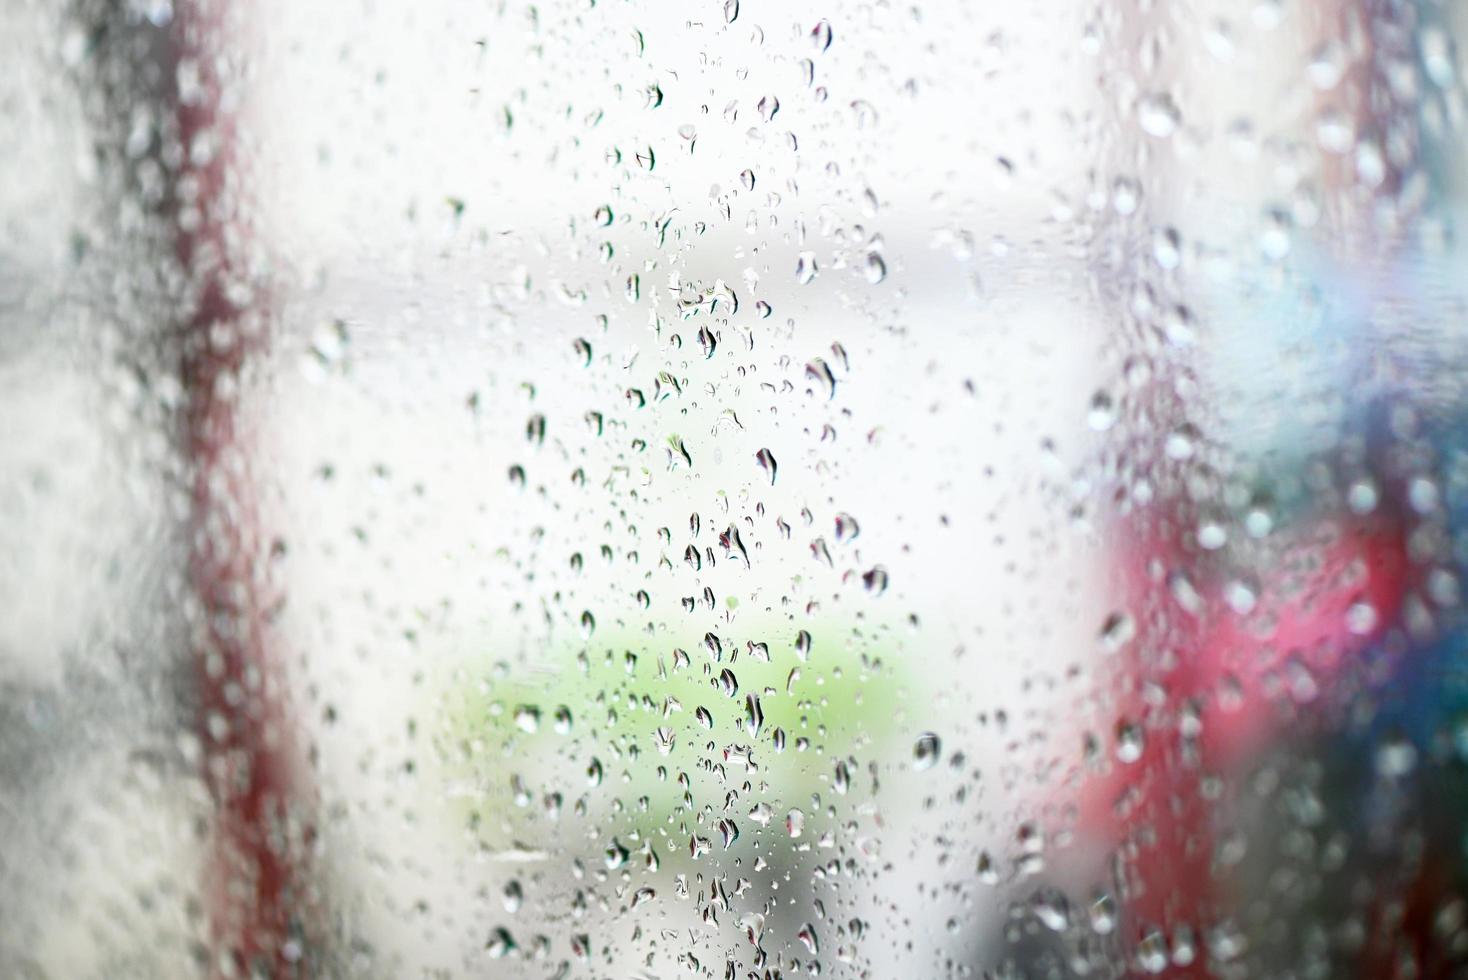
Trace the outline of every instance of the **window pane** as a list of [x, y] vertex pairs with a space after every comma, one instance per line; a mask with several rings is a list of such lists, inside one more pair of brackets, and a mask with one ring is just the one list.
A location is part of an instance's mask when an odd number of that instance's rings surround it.
[[1029, 4], [622, 0], [363, 2], [3, 0], [0, 187], [0, 973], [19, 976], [672, 977], [1456, 976], [1468, 954], [1460, 566], [1467, 559], [1462, 325], [1460, 12], [1434, 0]]

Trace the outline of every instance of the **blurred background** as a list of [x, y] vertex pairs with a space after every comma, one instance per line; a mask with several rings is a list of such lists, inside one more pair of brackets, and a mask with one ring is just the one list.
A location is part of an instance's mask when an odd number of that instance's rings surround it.
[[0, 975], [22, 977], [1453, 977], [1468, 969], [1468, 672], [1459, 578], [1468, 554], [1468, 339], [1459, 244], [1465, 100], [1457, 43], [1468, 14], [1446, 0], [1035, 0], [1031, 3], [515, 0], [0, 0], [0, 651]]

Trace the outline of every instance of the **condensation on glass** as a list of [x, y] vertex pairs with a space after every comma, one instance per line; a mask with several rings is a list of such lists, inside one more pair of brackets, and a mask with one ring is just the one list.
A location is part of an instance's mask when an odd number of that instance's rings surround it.
[[254, 0], [0, 0], [0, 923], [0, 975], [28, 978], [232, 977], [1453, 977], [1468, 969], [1468, 644], [1460, 590], [1468, 549], [1468, 340], [1462, 250], [1465, 91], [1458, 45], [1468, 14], [1449, 0], [1036, 0], [1028, 3], [730, 0]]

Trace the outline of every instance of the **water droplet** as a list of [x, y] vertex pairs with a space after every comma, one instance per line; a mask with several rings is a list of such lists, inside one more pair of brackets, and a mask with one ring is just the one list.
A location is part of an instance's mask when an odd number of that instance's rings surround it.
[[935, 765], [941, 755], [941, 740], [935, 733], [927, 732], [920, 735], [914, 745], [914, 769], [920, 771], [928, 769]]
[[1031, 911], [1043, 926], [1055, 932], [1061, 932], [1070, 927], [1070, 905], [1064, 894], [1054, 888], [1043, 888], [1034, 893], [1031, 899]]
[[489, 956], [496, 959], [505, 957], [514, 952], [517, 948], [516, 944], [508, 931], [502, 927], [497, 927], [491, 933], [485, 945], [485, 949]]
[[810, 283], [818, 273], [818, 265], [814, 253], [809, 251], [802, 251], [798, 256], [796, 271], [797, 282], [802, 285]]
[[1140, 97], [1137, 106], [1138, 120], [1143, 130], [1150, 135], [1159, 138], [1166, 138], [1172, 135], [1182, 121], [1180, 112], [1169, 93], [1151, 93]]
[[1424, 69], [1427, 75], [1435, 85], [1442, 89], [1448, 89], [1453, 85], [1456, 76], [1454, 43], [1440, 26], [1432, 25], [1425, 25], [1420, 28], [1419, 45]]
[[1199, 546], [1208, 551], [1214, 551], [1222, 548], [1227, 542], [1227, 533], [1222, 525], [1214, 521], [1206, 521], [1199, 526], [1197, 533], [1197, 539]]
[[753, 191], [755, 184], [755, 175], [751, 169], [746, 169], [740, 173], [740, 180], [746, 191]]
[[1139, 942], [1136, 952], [1136, 960], [1141, 969], [1148, 973], [1159, 974], [1168, 967], [1168, 957], [1166, 941], [1161, 932], [1154, 929], [1147, 932]]
[[1114, 654], [1124, 647], [1136, 634], [1136, 623], [1131, 615], [1123, 610], [1109, 614], [1103, 623], [1100, 633], [1103, 650], [1109, 654]]
[[762, 448], [756, 453], [755, 457], [759, 466], [767, 472], [771, 485], [775, 483], [777, 468], [777, 463], [774, 456], [768, 448]]
[[836, 763], [832, 784], [832, 788], [840, 795], [846, 795], [849, 791], [851, 780], [849, 767], [845, 761], [841, 760]]
[[1408, 501], [1414, 511], [1420, 514], [1429, 514], [1437, 510], [1440, 502], [1440, 492], [1435, 482], [1427, 477], [1417, 476], [1408, 483]]
[[1116, 420], [1116, 411], [1114, 402], [1110, 394], [1103, 390], [1099, 390], [1093, 394], [1087, 414], [1087, 424], [1093, 431], [1104, 432], [1112, 428]]
[[867, 591], [879, 595], [885, 592], [888, 587], [889, 581], [888, 573], [882, 566], [878, 565], [862, 574], [862, 582]]
[[810, 633], [805, 630], [800, 630], [797, 634], [795, 642], [795, 651], [799, 659], [804, 662], [809, 660], [812, 643], [812, 638]]
[[822, 358], [815, 358], [806, 365], [805, 376], [815, 381], [828, 401], [833, 398], [836, 388], [836, 380], [828, 364]]
[[985, 850], [980, 852], [976, 865], [976, 872], [980, 882], [986, 885], [993, 885], [998, 883], [999, 875], [996, 864], [989, 852]]
[[1347, 494], [1347, 503], [1353, 513], [1363, 516], [1372, 513], [1377, 507], [1379, 495], [1375, 484], [1366, 478], [1352, 483]]
[[1311, 54], [1306, 73], [1311, 85], [1318, 91], [1324, 92], [1334, 89], [1343, 78], [1346, 68], [1346, 53], [1342, 45], [1335, 41], [1327, 41], [1317, 46]]
[[726, 0], [724, 7], [724, 14], [726, 23], [732, 24], [738, 17], [740, 7], [739, 0]]
[[791, 808], [786, 815], [785, 825], [788, 836], [793, 839], [800, 838], [803, 834], [806, 820], [804, 812], [797, 808]]
[[751, 738], [756, 737], [760, 734], [764, 723], [764, 717], [759, 696], [751, 693], [746, 697], [744, 729]]
[[1378, 614], [1375, 608], [1370, 603], [1363, 601], [1354, 602], [1347, 610], [1345, 619], [1348, 631], [1355, 635], [1362, 636], [1370, 634], [1375, 628], [1378, 622]]
[[1117, 741], [1116, 756], [1119, 761], [1129, 764], [1138, 761], [1142, 756], [1145, 746], [1145, 735], [1141, 726], [1131, 722], [1124, 721], [1118, 724], [1116, 735]]
[[1117, 177], [1113, 183], [1112, 192], [1112, 207], [1118, 215], [1127, 216], [1135, 213], [1139, 206], [1142, 196], [1142, 188], [1140, 182], [1130, 177]]
[[868, 254], [865, 263], [865, 278], [869, 284], [878, 284], [886, 278], [887, 272], [885, 262], [879, 254], [873, 252]]
[[813, 47], [819, 53], [828, 50], [834, 39], [833, 31], [829, 22], [823, 19], [814, 26], [810, 33], [810, 39]]
[[1117, 921], [1117, 910], [1115, 900], [1109, 893], [1100, 893], [1092, 900], [1088, 912], [1091, 930], [1099, 935], [1109, 935], [1115, 928]]
[[779, 110], [780, 106], [778, 98], [772, 94], [763, 96], [759, 99], [756, 105], [756, 110], [766, 123], [770, 122]]

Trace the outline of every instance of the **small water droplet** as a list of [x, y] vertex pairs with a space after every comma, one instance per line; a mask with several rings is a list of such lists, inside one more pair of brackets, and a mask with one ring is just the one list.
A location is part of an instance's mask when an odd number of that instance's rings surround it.
[[1125, 646], [1136, 635], [1136, 624], [1132, 616], [1123, 610], [1109, 614], [1103, 623], [1100, 633], [1103, 650], [1109, 654], [1114, 654]]
[[836, 380], [830, 366], [821, 358], [815, 358], [806, 365], [805, 376], [815, 381], [827, 400], [833, 399], [836, 388]]
[[876, 285], [886, 279], [887, 271], [885, 263], [879, 254], [874, 252], [868, 254], [865, 263], [865, 277], [868, 283]]
[[1142, 196], [1142, 188], [1140, 182], [1134, 178], [1122, 176], [1115, 179], [1112, 189], [1112, 207], [1118, 215], [1127, 216], [1135, 213], [1139, 206]]
[[979, 854], [976, 865], [976, 872], [980, 882], [986, 885], [993, 885], [998, 883], [999, 875], [996, 864], [989, 852], [985, 850]]
[[533, 415], [527, 420], [526, 429], [526, 436], [528, 441], [537, 446], [543, 445], [546, 432], [546, 419], [544, 415], [538, 413]]
[[1087, 423], [1089, 428], [1097, 432], [1105, 432], [1114, 426], [1117, 416], [1114, 402], [1110, 394], [1103, 390], [1099, 390], [1093, 394], [1087, 414]]
[[802, 251], [798, 256], [796, 268], [796, 278], [798, 283], [802, 285], [808, 284], [815, 278], [819, 271], [814, 252]]
[[1199, 546], [1208, 551], [1214, 551], [1222, 548], [1227, 542], [1227, 532], [1222, 525], [1214, 521], [1206, 521], [1199, 526], [1197, 533], [1197, 539]]
[[1375, 628], [1379, 618], [1375, 607], [1364, 601], [1359, 601], [1352, 604], [1346, 611], [1346, 627], [1353, 635], [1364, 636], [1370, 634]]
[[764, 718], [760, 698], [756, 695], [751, 693], [746, 697], [744, 729], [751, 738], [757, 737], [763, 728]]
[[775, 483], [777, 471], [777, 463], [774, 456], [768, 448], [762, 448], [757, 452], [755, 457], [759, 466], [767, 472], [771, 485]]
[[1117, 920], [1117, 910], [1114, 898], [1109, 893], [1100, 893], [1092, 900], [1088, 912], [1091, 930], [1099, 935], [1109, 935], [1115, 928]]
[[941, 752], [941, 740], [935, 733], [927, 732], [920, 735], [914, 745], [914, 770], [921, 771], [931, 768], [939, 759]]
[[845, 760], [836, 762], [832, 784], [832, 788], [840, 795], [846, 795], [849, 791], [851, 780], [849, 768]]
[[1173, 134], [1181, 122], [1181, 113], [1170, 95], [1166, 93], [1151, 93], [1140, 97], [1137, 106], [1138, 120], [1143, 130], [1150, 135], [1159, 138], [1167, 138]]
[[1134, 763], [1140, 759], [1145, 747], [1145, 735], [1141, 726], [1131, 722], [1124, 721], [1118, 724], [1116, 735], [1117, 741], [1116, 756], [1119, 761], [1129, 764]]
[[516, 944], [508, 931], [502, 927], [497, 927], [491, 933], [485, 945], [485, 949], [489, 956], [496, 959], [505, 957], [514, 952], [517, 948]]
[[814, 26], [810, 33], [810, 39], [813, 47], [819, 53], [828, 50], [834, 38], [833, 31], [829, 22], [823, 19]]
[[809, 660], [812, 643], [812, 638], [810, 633], [805, 630], [800, 630], [797, 634], [795, 642], [795, 651], [799, 659], [804, 662]]

